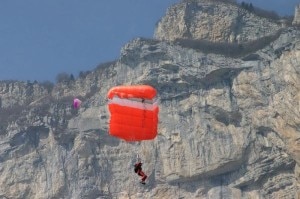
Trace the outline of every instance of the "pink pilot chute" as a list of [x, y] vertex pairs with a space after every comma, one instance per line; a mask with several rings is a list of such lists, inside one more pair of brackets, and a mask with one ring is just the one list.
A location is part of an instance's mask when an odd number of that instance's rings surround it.
[[82, 102], [82, 101], [77, 98], [76, 97], [73, 101], [73, 108], [77, 109], [81, 107], [80, 106]]

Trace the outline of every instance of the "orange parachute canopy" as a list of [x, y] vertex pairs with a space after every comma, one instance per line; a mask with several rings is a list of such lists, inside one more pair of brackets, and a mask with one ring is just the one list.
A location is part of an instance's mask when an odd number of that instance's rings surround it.
[[108, 107], [110, 112], [109, 133], [111, 135], [123, 139], [127, 141], [135, 141], [150, 140], [155, 138], [157, 134], [158, 116], [158, 111], [159, 111], [157, 99], [156, 100], [157, 91], [153, 87], [146, 85], [134, 85], [132, 86], [117, 86], [110, 89], [107, 95], [109, 100]]

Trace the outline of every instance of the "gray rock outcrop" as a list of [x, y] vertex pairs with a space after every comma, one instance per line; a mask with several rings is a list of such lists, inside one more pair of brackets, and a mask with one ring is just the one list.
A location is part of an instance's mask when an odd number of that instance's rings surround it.
[[174, 5], [168, 9], [167, 13], [159, 22], [156, 27], [154, 36], [156, 39], [163, 40], [173, 41], [177, 39], [183, 38], [205, 40], [216, 42], [229, 42], [234, 43], [236, 42], [241, 43], [256, 40], [263, 37], [275, 34], [281, 27], [279, 23], [272, 20], [257, 16], [234, 3], [233, 2], [229, 3], [225, 1], [212, 0], [185, 0], [180, 3]]
[[295, 13], [294, 18], [292, 23], [295, 25], [300, 25], [300, 4], [296, 6], [295, 9]]

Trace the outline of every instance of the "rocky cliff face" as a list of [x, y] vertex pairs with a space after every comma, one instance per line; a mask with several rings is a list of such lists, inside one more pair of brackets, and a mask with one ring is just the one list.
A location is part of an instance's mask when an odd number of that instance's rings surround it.
[[[50, 89], [39, 84], [16, 82], [1, 82], [0, 87], [0, 118], [1, 122], [0, 135], [0, 198], [158, 198], [203, 198], [207, 199], [230, 198], [252, 199], [261, 198], [300, 198], [300, 191], [300, 71], [300, 31], [295, 28], [288, 28], [273, 42], [261, 49], [244, 57], [232, 58], [217, 54], [203, 52], [167, 41], [136, 38], [124, 46], [119, 59], [114, 62], [102, 65], [84, 77], [68, 82], [57, 84]], [[159, 131], [156, 140], [139, 143], [128, 143], [108, 135], [108, 118], [106, 94], [110, 87], [122, 84], [150, 84], [158, 90], [160, 102]], [[138, 153], [143, 160], [145, 172], [149, 175], [148, 185], [143, 186], [138, 183], [138, 177], [133, 172], [132, 166]], [[72, 109], [71, 105], [73, 97], [81, 97], [83, 104], [79, 110]]]
[[235, 3], [225, 1], [213, 0], [185, 0], [169, 8], [166, 15], [161, 19], [156, 28], [154, 36], [156, 39], [173, 41], [179, 38], [188, 38], [212, 41], [215, 42], [229, 42], [233, 43], [236, 42], [241, 43], [256, 40], [260, 38], [274, 34], [281, 28], [281, 24], [276, 21], [260, 17], [248, 11]]
[[294, 26], [295, 25], [299, 25], [300, 23], [300, 4], [296, 6], [295, 9], [295, 13], [293, 21]]

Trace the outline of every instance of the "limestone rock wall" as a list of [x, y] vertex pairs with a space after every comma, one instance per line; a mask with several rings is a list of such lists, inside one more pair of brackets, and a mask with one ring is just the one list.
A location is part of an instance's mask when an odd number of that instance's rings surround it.
[[294, 18], [292, 23], [294, 24], [292, 25], [299, 25], [300, 23], [300, 4], [295, 7], [295, 11]]
[[15, 106], [21, 106], [29, 103], [45, 96], [48, 94], [48, 89], [36, 83], [25, 82], [9, 81], [3, 81], [1, 82], [0, 83], [0, 96], [1, 94], [0, 103], [0, 107], [3, 108], [7, 108]]
[[215, 42], [220, 42], [241, 43], [256, 40], [263, 37], [273, 35], [281, 28], [280, 24], [265, 18], [259, 17], [235, 4], [222, 1], [192, 0], [186, 0], [169, 8], [166, 14], [159, 22], [156, 27], [154, 35], [155, 39], [172, 41], [181, 38], [204, 40]]
[[[83, 86], [92, 83], [98, 87], [98, 91], [85, 98], [82, 108], [77, 111], [72, 109], [69, 102], [54, 98], [42, 113], [38, 103], [33, 103], [30, 109], [24, 110], [15, 121], [10, 123], [1, 133], [0, 152], [0, 197], [7, 198], [137, 198], [142, 197], [147, 198], [276, 198], [295, 198], [299, 189], [299, 90], [299, 67], [300, 47], [298, 41], [300, 33], [294, 29], [283, 33], [280, 38], [266, 48], [257, 52], [256, 60], [233, 59], [213, 54], [206, 54], [165, 42], [137, 39], [127, 44], [122, 50], [120, 59], [108, 67], [93, 71], [86, 78], [86, 84], [79, 83], [84, 79], [76, 80], [75, 85]], [[158, 89], [160, 101], [160, 115], [159, 134], [155, 140], [141, 143], [128, 143], [109, 136], [107, 132], [108, 114], [106, 106], [106, 93], [111, 86], [121, 84], [142, 84], [150, 84]], [[137, 151], [144, 162], [144, 170], [149, 176], [148, 184], [145, 188], [138, 185], [138, 177], [132, 172], [132, 165], [136, 159]], [[65, 90], [66, 97], [80, 88], [76, 86], [59, 85], [54, 90]]]

